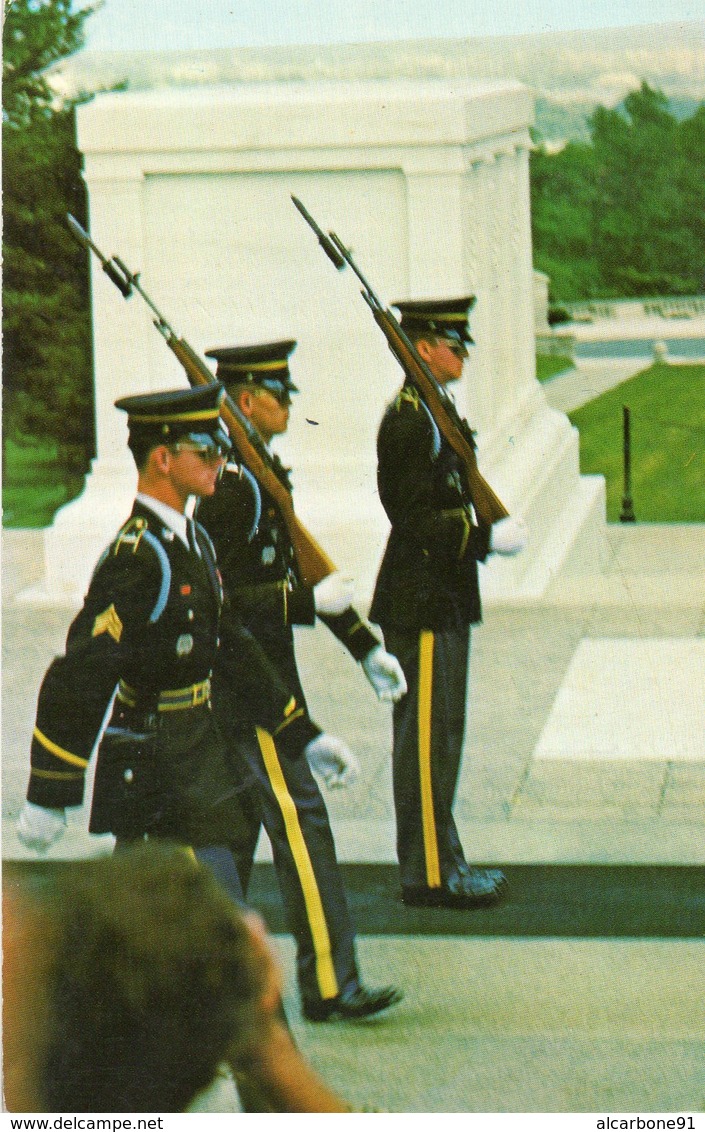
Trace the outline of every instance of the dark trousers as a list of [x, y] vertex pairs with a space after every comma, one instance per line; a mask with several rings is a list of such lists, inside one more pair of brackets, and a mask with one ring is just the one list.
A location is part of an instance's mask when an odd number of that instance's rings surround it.
[[[354, 944], [354, 933], [338, 863], [328, 815], [321, 793], [303, 754], [296, 760], [281, 757], [270, 734], [259, 728], [250, 736], [237, 736], [238, 753], [254, 776], [262, 821], [272, 846], [273, 858], [288, 925], [297, 945], [297, 973], [302, 996], [308, 1002], [316, 1002], [355, 988], [359, 983]], [[238, 870], [246, 890], [257, 839], [255, 834], [248, 852], [237, 847]]]
[[393, 784], [397, 831], [397, 848], [402, 886], [440, 887], [465, 870], [467, 866], [452, 812], [460, 769], [464, 736], [470, 638], [470, 627], [451, 631], [385, 631], [386, 646], [400, 661], [408, 683], [408, 692], [394, 707]]

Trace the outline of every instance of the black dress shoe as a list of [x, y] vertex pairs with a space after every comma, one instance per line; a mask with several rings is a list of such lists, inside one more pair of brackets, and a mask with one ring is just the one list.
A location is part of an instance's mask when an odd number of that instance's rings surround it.
[[490, 906], [496, 904], [500, 898], [504, 884], [484, 874], [485, 870], [471, 869], [468, 873], [457, 877], [452, 885], [435, 887], [419, 886], [407, 886], [402, 888], [402, 900], [405, 905], [417, 907], [467, 909]]
[[462, 872], [461, 876], [470, 876], [478, 874], [491, 880], [501, 892], [507, 887], [508, 883], [506, 876], [499, 868], [489, 868], [473, 866], [468, 866]]
[[373, 1017], [401, 1001], [404, 992], [391, 986], [375, 989], [360, 986], [334, 998], [313, 1002], [303, 1002], [302, 1011], [305, 1018], [313, 1022], [323, 1022], [331, 1020], [358, 1020]]
[[456, 866], [461, 877], [471, 876], [474, 874], [480, 874], [494, 881], [498, 888], [503, 889], [507, 886], [508, 882], [506, 876], [499, 868], [493, 867], [474, 866], [465, 862], [461, 862]]

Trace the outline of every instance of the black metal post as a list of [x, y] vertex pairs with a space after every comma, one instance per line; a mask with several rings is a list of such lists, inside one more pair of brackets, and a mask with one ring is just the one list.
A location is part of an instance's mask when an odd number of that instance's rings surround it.
[[627, 406], [623, 406], [623, 486], [622, 509], [619, 517], [621, 522], [635, 522], [636, 520], [631, 492], [631, 441], [630, 410]]

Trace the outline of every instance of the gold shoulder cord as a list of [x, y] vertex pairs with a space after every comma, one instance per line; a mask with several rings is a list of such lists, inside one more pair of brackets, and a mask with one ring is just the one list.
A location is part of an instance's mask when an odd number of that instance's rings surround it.
[[419, 407], [419, 396], [418, 392], [415, 388], [404, 386], [399, 392], [394, 403], [396, 411], [399, 411], [403, 402], [409, 402], [417, 411]]
[[131, 545], [133, 554], [136, 552], [143, 535], [147, 527], [147, 522], [143, 517], [137, 516], [127, 522], [120, 532], [116, 540], [113, 553], [116, 557], [122, 545]]

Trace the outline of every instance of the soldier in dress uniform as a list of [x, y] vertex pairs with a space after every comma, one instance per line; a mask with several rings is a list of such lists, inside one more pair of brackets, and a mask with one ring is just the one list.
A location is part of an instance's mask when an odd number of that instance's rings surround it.
[[[188, 497], [212, 495], [231, 443], [218, 414], [224, 387], [217, 385], [125, 398], [115, 404], [128, 415], [129, 442], [138, 470], [138, 491], [132, 514], [98, 562], [82, 608], [69, 629], [65, 655], [52, 661], [41, 686], [31, 749], [31, 768], [27, 800], [17, 825], [23, 843], [43, 852], [66, 827], [66, 808], [82, 804], [86, 768], [114, 691], [114, 707], [99, 748], [90, 824], [91, 833], [113, 832], [119, 844], [146, 837], [168, 838], [193, 847], [237, 899], [243, 896], [229, 846], [249, 845], [256, 824], [241, 768], [235, 766], [216, 728], [211, 707], [211, 675], [216, 654], [223, 593], [212, 544], [204, 529], [185, 514]], [[268, 725], [275, 731], [291, 713], [289, 690], [271, 685], [267, 699]], [[257, 653], [247, 656], [247, 635], [243, 636], [241, 663], [257, 680]]]
[[[242, 725], [233, 739], [257, 780], [265, 828], [272, 844], [275, 866], [289, 924], [297, 943], [297, 966], [304, 1016], [312, 1021], [359, 1018], [377, 1014], [401, 999], [394, 987], [371, 990], [361, 984], [355, 954], [354, 935], [325, 804], [308, 763], [321, 772], [328, 785], [346, 784], [357, 772], [357, 760], [339, 738], [318, 732], [307, 744], [304, 758], [280, 759], [285, 731], [272, 735], [238, 694], [237, 685], [220, 664], [215, 673], [214, 705], [225, 726], [240, 710]], [[243, 467], [228, 463], [215, 495], [201, 502], [199, 518], [214, 541], [227, 595], [293, 694], [300, 710], [305, 710], [305, 699], [297, 668], [292, 625], [313, 625], [319, 616], [362, 666], [381, 699], [394, 700], [405, 692], [404, 679], [396, 659], [389, 655], [351, 604], [352, 581], [336, 571], [314, 587], [301, 583], [289, 534], [277, 504]], [[296, 343], [289, 340], [261, 345], [208, 351], [217, 362], [217, 376], [242, 412], [256, 428], [266, 446], [287, 428], [291, 394], [296, 392], [287, 361]], [[288, 490], [291, 486], [288, 471], [273, 454], [273, 470]], [[220, 655], [227, 657], [226, 634]]]
[[[439, 431], [426, 404], [414, 386], [407, 381], [385, 413], [378, 434], [378, 483], [381, 500], [392, 526], [376, 585], [370, 616], [383, 629], [388, 646], [400, 659], [410, 691], [394, 708], [393, 783], [402, 897], [407, 905], [471, 908], [496, 902], [506, 881], [500, 870], [473, 868], [467, 864], [452, 813], [464, 741], [470, 626], [482, 620], [477, 567], [490, 553], [515, 554], [525, 545], [524, 522], [508, 517], [490, 527], [475, 524], [471, 497], [460, 460]], [[471, 338], [467, 323], [474, 296], [456, 299], [397, 303], [402, 327], [442, 388], [460, 379]], [[458, 421], [469, 442], [475, 444], [467, 421]]]

